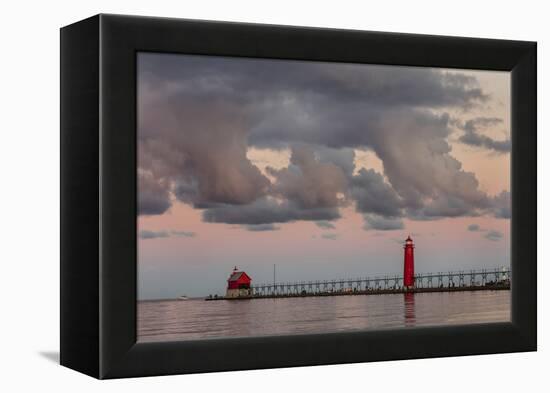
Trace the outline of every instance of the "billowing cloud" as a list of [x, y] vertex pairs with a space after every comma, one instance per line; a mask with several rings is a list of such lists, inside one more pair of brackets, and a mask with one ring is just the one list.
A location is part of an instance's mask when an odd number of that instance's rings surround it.
[[243, 114], [243, 108], [235, 103], [222, 102], [214, 96], [193, 96], [184, 90], [172, 89], [164, 83], [145, 78], [140, 85], [138, 105], [138, 120], [140, 132], [139, 166], [142, 170], [150, 172], [156, 179], [160, 179], [176, 188], [174, 196], [186, 203], [201, 204], [220, 203], [247, 204], [266, 194], [269, 181], [246, 157], [247, 144], [246, 135], [250, 127], [249, 122]]
[[435, 117], [427, 114], [412, 113], [408, 118], [390, 116], [387, 120], [388, 132], [381, 134], [375, 145], [375, 151], [383, 162], [385, 174], [392, 186], [400, 196], [409, 211], [424, 210], [416, 214], [420, 216], [435, 217], [444, 217], [449, 211], [453, 217], [461, 214], [469, 215], [477, 209], [485, 208], [487, 204], [487, 195], [479, 189], [479, 183], [474, 173], [463, 170], [461, 162], [451, 155], [451, 148], [446, 139], [450, 133], [448, 116]]
[[[175, 200], [202, 210], [203, 221], [243, 225], [248, 229], [299, 220], [328, 222], [340, 218], [340, 207], [352, 205], [364, 217], [366, 229], [391, 230], [403, 228], [403, 218], [423, 220], [490, 214], [503, 218], [510, 217], [509, 192], [491, 197], [481, 190], [475, 174], [463, 169], [461, 162], [454, 157], [448, 139], [456, 125], [445, 110], [449, 108], [465, 111], [489, 100], [475, 78], [461, 73], [424, 68], [174, 55], [148, 53], [139, 55], [138, 105], [139, 169], [139, 214], [164, 214]], [[246, 157], [249, 147], [277, 150], [290, 149], [290, 164], [282, 168], [266, 168], [264, 173]], [[475, 144], [474, 137], [483, 137], [478, 145], [497, 151], [505, 151], [506, 147], [478, 132], [498, 123], [498, 119], [477, 118], [460, 125], [465, 133], [463, 143]], [[355, 170], [355, 149], [372, 151], [383, 163], [383, 174], [370, 168]]]
[[365, 213], [374, 213], [383, 216], [402, 216], [402, 203], [396, 191], [388, 184], [384, 180], [383, 176], [371, 169], [367, 170], [361, 168], [357, 175], [352, 177], [351, 195], [356, 202], [356, 208], [358, 212]]
[[496, 140], [480, 133], [480, 129], [482, 129], [500, 124], [502, 123], [502, 119], [494, 118], [479, 117], [467, 121], [462, 128], [465, 132], [459, 139], [462, 143], [473, 146], [482, 147], [500, 153], [508, 153], [511, 149], [511, 141], [509, 138], [504, 140]]
[[293, 147], [289, 167], [278, 170], [271, 168], [267, 168], [269, 174], [276, 179], [273, 185], [273, 193], [278, 196], [295, 203], [298, 206], [305, 209], [320, 208], [332, 208], [340, 205], [339, 195], [343, 195], [346, 191], [347, 187], [347, 179], [342, 169], [332, 163], [321, 163], [315, 156], [314, 150], [307, 147], [302, 146], [298, 147]]

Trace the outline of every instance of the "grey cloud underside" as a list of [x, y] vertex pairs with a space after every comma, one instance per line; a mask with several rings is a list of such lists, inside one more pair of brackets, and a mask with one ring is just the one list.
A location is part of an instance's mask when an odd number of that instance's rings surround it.
[[330, 208], [311, 208], [305, 209], [300, 207], [294, 203], [288, 202], [279, 203], [278, 201], [268, 198], [263, 198], [246, 205], [241, 205], [221, 204], [217, 206], [213, 206], [203, 211], [203, 221], [209, 222], [248, 225], [255, 225], [275, 223], [284, 223], [296, 221], [305, 221], [334, 220], [340, 218], [339, 210], [335, 207]]
[[258, 232], [275, 231], [280, 229], [280, 227], [276, 226], [273, 224], [258, 224], [256, 225], [246, 225], [245, 228], [249, 231], [254, 232]]
[[[422, 220], [489, 214], [504, 218], [509, 217], [509, 195], [491, 197], [482, 192], [474, 174], [463, 169], [461, 163], [453, 157], [447, 139], [452, 130], [452, 120], [440, 110], [449, 107], [468, 109], [489, 100], [474, 78], [460, 73], [420, 68], [172, 55], [140, 54], [138, 90], [139, 165], [140, 171], [139, 206], [140, 214], [161, 214], [167, 211], [174, 199], [202, 210], [204, 221], [244, 225], [265, 225], [303, 220], [330, 221], [340, 218], [340, 207], [351, 205], [365, 217], [366, 227], [382, 230], [403, 228], [403, 217]], [[268, 179], [246, 156], [249, 147], [291, 150], [290, 166], [281, 169], [267, 168]], [[356, 173], [354, 149], [370, 149], [383, 161], [384, 173], [362, 169]], [[468, 126], [474, 130], [487, 125], [479, 121]]]
[[157, 215], [162, 214], [170, 208], [171, 204], [169, 194], [168, 186], [164, 184], [150, 175], [138, 174], [138, 181], [139, 192], [138, 205], [138, 211], [140, 215]]

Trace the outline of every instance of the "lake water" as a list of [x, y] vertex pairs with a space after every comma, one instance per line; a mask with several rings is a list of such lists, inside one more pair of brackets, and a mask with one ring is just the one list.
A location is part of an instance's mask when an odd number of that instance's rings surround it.
[[146, 301], [138, 301], [138, 342], [186, 340], [212, 338], [319, 333], [424, 326], [468, 324], [510, 321], [510, 290], [495, 291], [453, 292], [406, 294], [367, 295], [265, 299], [205, 301], [201, 299]]

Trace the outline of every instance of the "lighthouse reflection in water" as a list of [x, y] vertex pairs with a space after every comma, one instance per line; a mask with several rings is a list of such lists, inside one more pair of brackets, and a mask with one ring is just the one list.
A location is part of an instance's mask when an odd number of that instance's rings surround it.
[[404, 296], [404, 322], [405, 326], [414, 326], [415, 324], [415, 297], [414, 299], [415, 294], [413, 293], [406, 293], [402, 296]]

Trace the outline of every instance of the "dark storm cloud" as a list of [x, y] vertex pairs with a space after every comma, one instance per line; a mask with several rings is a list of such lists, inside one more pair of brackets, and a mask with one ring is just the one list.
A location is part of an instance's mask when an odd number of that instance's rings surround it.
[[336, 207], [340, 204], [338, 195], [346, 192], [347, 186], [347, 181], [346, 176], [342, 169], [332, 163], [321, 163], [315, 156], [314, 150], [308, 147], [302, 146], [297, 147], [293, 147], [289, 167], [278, 170], [271, 168], [267, 168], [269, 174], [275, 178], [273, 186], [273, 191], [274, 195], [282, 197], [294, 203], [302, 209], [329, 208]]
[[140, 86], [138, 119], [140, 131], [139, 165], [142, 169], [150, 171], [155, 177], [176, 183], [179, 187], [176, 197], [181, 198], [183, 202], [247, 204], [264, 195], [270, 183], [246, 157], [247, 146], [246, 135], [250, 126], [243, 113], [244, 108], [233, 103], [221, 102], [217, 98], [201, 97], [194, 97], [178, 90], [174, 92], [162, 85], [151, 85], [151, 81], [145, 80]]
[[402, 203], [399, 197], [393, 188], [389, 184], [385, 183], [382, 175], [371, 169], [367, 170], [361, 168], [357, 175], [352, 177], [351, 196], [355, 199], [357, 211], [363, 213], [375, 213], [384, 216], [399, 216], [403, 213], [401, 211]]
[[282, 223], [302, 220], [305, 221], [334, 220], [340, 218], [340, 214], [337, 208], [317, 208], [305, 209], [298, 206], [294, 203], [288, 201], [280, 203], [272, 199], [262, 198], [250, 204], [244, 205], [233, 205], [227, 204], [209, 208], [203, 211], [203, 220], [206, 222], [212, 222], [232, 224], [254, 225], [274, 223]]
[[156, 83], [168, 83], [172, 89], [182, 90], [191, 96], [211, 95], [244, 103], [248, 103], [255, 98], [273, 97], [273, 93], [299, 93], [332, 97], [349, 103], [362, 102], [369, 102], [381, 105], [438, 107], [459, 106], [468, 107], [477, 102], [487, 101], [488, 97], [480, 88], [476, 78], [458, 73], [440, 71], [433, 69], [406, 67], [392, 67], [373, 65], [291, 61], [281, 61], [270, 59], [247, 59], [223, 57], [139, 54], [139, 71], [141, 75]]
[[461, 162], [450, 154], [451, 148], [446, 139], [450, 133], [449, 120], [447, 115], [435, 116], [424, 113], [410, 113], [410, 115], [393, 116], [389, 115], [385, 121], [387, 131], [379, 135], [373, 143], [373, 148], [384, 164], [384, 171], [390, 183], [402, 199], [407, 209], [421, 209], [429, 201], [437, 201], [424, 213], [428, 216], [440, 216], [444, 209], [443, 203], [447, 201], [451, 203], [454, 212], [457, 204], [461, 203], [468, 212], [485, 207], [487, 203], [487, 195], [479, 189], [479, 184], [474, 173], [463, 170]]
[[245, 225], [247, 226], [245, 228], [249, 231], [256, 232], [275, 231], [280, 229], [281, 228], [272, 224], [258, 224], [256, 225]]
[[451, 195], [443, 195], [445, 196], [440, 196], [426, 203], [424, 207], [416, 212], [418, 220], [427, 219], [434, 219], [446, 217], [477, 216], [481, 214], [482, 210], [478, 209], [487, 205], [488, 201], [484, 199], [475, 204], [470, 204], [465, 199]]
[[315, 223], [319, 228], [324, 229], [335, 229], [335, 225], [332, 222], [328, 221], [316, 221]]
[[500, 232], [495, 230], [489, 230], [485, 235], [484, 237], [488, 240], [493, 241], [500, 241], [503, 236], [504, 235]]
[[500, 124], [502, 123], [502, 119], [496, 118], [491, 118], [479, 117], [466, 122], [462, 128], [465, 132], [459, 139], [462, 143], [473, 146], [482, 147], [500, 153], [508, 153], [511, 149], [511, 139], [501, 140], [497, 140], [479, 133], [480, 129], [482, 129]]
[[[456, 72], [444, 72], [436, 69], [194, 56], [139, 54], [139, 168], [151, 176], [151, 183], [140, 182], [140, 214], [162, 214], [170, 207], [170, 193], [178, 200], [203, 210], [204, 221], [246, 225], [259, 225], [305, 220], [333, 220], [340, 217], [339, 207], [352, 204], [364, 215], [366, 227], [386, 230], [403, 228], [402, 217], [421, 219], [479, 215], [482, 211], [506, 217], [506, 198], [490, 198], [481, 190], [474, 174], [463, 169], [461, 163], [453, 157], [447, 140], [453, 125], [443, 108], [451, 107], [466, 110], [488, 100], [475, 78]], [[273, 183], [251, 163], [246, 154], [249, 146], [291, 150], [291, 164], [283, 169], [266, 168]], [[384, 176], [372, 170], [361, 170], [355, 174], [355, 148], [372, 150], [383, 162]], [[478, 119], [464, 125], [465, 132], [473, 133], [491, 123]], [[159, 193], [148, 192], [155, 187]]]

